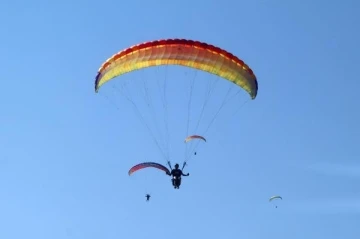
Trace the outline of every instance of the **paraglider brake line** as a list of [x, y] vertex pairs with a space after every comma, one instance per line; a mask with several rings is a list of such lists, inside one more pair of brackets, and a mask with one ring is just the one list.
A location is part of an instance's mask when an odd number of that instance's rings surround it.
[[184, 161], [182, 169], [183, 170], [186, 165], [186, 161]]
[[172, 169], [170, 161], [167, 161], [168, 165], [170, 168], [171, 171]]

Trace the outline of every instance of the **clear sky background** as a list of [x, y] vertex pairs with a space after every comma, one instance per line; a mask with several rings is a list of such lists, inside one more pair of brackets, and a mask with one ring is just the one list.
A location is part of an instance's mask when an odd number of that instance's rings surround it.
[[[357, 239], [360, 235], [360, 170], [359, 155], [360, 129], [358, 68], [359, 64], [359, 1], [304, 0], [300, 1], [211, 1], [135, 1], [69, 1], [7, 1], [0, 2], [0, 64], [2, 69], [0, 102], [0, 239], [52, 239], [173, 238], [228, 238]], [[206, 42], [228, 50], [242, 59], [254, 70], [259, 82], [258, 98], [251, 100], [244, 90], [231, 101], [204, 135], [208, 141], [199, 145], [196, 156], [192, 156], [184, 170], [191, 175], [183, 180], [180, 190], [173, 190], [169, 177], [156, 170], [145, 170], [128, 177], [127, 170], [135, 164], [145, 161], [166, 163], [150, 134], [134, 113], [130, 103], [112, 91], [112, 83], [104, 85], [97, 95], [94, 91], [94, 78], [102, 62], [118, 51], [137, 43], [164, 38], [187, 38]], [[140, 76], [155, 90], [157, 80], [167, 81], [169, 140], [159, 145], [170, 145], [171, 162], [183, 163], [187, 116], [186, 100], [187, 84], [196, 72], [178, 67], [165, 67], [125, 75], [122, 83]], [[195, 78], [197, 93], [192, 101], [201, 105], [206, 97], [201, 92], [215, 76], [198, 72]], [[230, 84], [219, 79], [219, 85], [206, 108], [210, 114], [215, 112], [215, 103], [221, 102], [220, 96]], [[151, 120], [145, 104], [138, 103], [139, 109]], [[127, 92], [140, 92], [141, 86], [129, 85]], [[272, 204], [267, 200], [275, 194], [284, 198]], [[192, 130], [200, 116], [190, 116]], [[204, 120], [196, 133], [201, 133], [208, 124]], [[144, 201], [147, 191], [153, 195], [149, 203]], [[159, 102], [157, 112], [165, 113]], [[166, 130], [158, 118], [159, 129]], [[121, 84], [120, 76], [113, 85]], [[141, 95], [134, 95], [134, 99], [141, 100]], [[153, 133], [160, 140], [161, 133]]]

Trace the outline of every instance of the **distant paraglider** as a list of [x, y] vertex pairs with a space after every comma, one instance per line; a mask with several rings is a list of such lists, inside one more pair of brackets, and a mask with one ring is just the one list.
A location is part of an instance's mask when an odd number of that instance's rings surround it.
[[[281, 199], [282, 201], [282, 197], [277, 195], [275, 196], [270, 197], [269, 202], [271, 202], [276, 199]], [[274, 206], [277, 208], [277, 205]]]
[[[158, 163], [152, 162], [145, 162], [132, 166], [128, 172], [128, 174], [130, 177], [133, 173], [146, 168], [155, 168], [163, 171], [168, 175], [170, 172], [170, 170], [166, 167]], [[150, 199], [151, 195], [148, 193], [145, 194], [146, 200], [147, 203]]]
[[[185, 143], [189, 143], [188, 142], [193, 140], [194, 139], [200, 139], [206, 142], [206, 140], [203, 136], [197, 135], [190, 135], [192, 136], [188, 136], [185, 140]], [[194, 155], [197, 155], [197, 152], [194, 152]]]

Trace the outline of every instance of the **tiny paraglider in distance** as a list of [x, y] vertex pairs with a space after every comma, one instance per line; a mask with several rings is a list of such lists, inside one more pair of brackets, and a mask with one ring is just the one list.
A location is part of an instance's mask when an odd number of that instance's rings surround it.
[[[193, 135], [186, 137], [184, 142], [187, 143], [190, 141], [191, 141], [195, 139], [200, 139], [206, 142], [206, 140], [203, 136], [197, 135]], [[197, 155], [197, 152], [194, 152], [194, 155]]]
[[[276, 199], [281, 199], [282, 201], [282, 197], [278, 195], [274, 196], [273, 196], [269, 198], [269, 202], [270, 202]], [[277, 204], [275, 207], [277, 208]]]

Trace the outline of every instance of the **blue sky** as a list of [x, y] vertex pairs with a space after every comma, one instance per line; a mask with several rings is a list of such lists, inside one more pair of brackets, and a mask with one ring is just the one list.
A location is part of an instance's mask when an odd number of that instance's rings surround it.
[[[0, 8], [1, 40], [0, 55], [3, 89], [0, 95], [0, 238], [8, 239], [77, 238], [197, 238], [302, 238], [358, 238], [360, 214], [360, 166], [359, 160], [360, 121], [358, 92], [359, 32], [358, 2], [348, 0], [341, 3], [334, 1], [177, 1], [65, 1], [3, 1]], [[94, 78], [101, 63], [119, 50], [141, 42], [164, 38], [184, 38], [202, 41], [224, 48], [241, 58], [254, 70], [259, 82], [259, 96], [252, 102], [243, 90], [204, 135], [209, 141], [201, 144], [185, 169], [191, 176], [184, 179], [180, 190], [174, 190], [168, 177], [154, 170], [145, 170], [130, 177], [126, 173], [133, 164], [145, 161], [165, 162], [151, 136], [133, 112], [131, 104], [112, 91], [111, 83], [103, 86], [99, 94], [94, 93]], [[166, 67], [129, 74], [114, 81], [113, 86], [138, 77], [149, 82], [168, 80], [169, 116], [169, 142], [172, 161], [182, 163], [184, 152], [184, 138], [187, 110], [181, 94], [187, 93], [185, 82], [191, 80], [195, 71], [176, 67]], [[200, 90], [205, 88], [207, 80], [217, 78], [203, 73], [198, 73], [195, 78], [199, 90], [192, 102], [203, 103], [204, 97]], [[276, 193], [284, 197], [276, 209], [267, 199]], [[206, 108], [211, 115], [215, 109], [213, 104], [221, 102], [216, 94]], [[146, 105], [138, 103], [140, 109], [150, 121]], [[219, 95], [225, 92], [226, 82], [220, 80]], [[146, 204], [144, 194], [151, 191], [152, 200]], [[136, 86], [129, 86], [128, 93], [137, 91]], [[159, 104], [156, 112], [164, 112]], [[161, 130], [165, 129], [158, 118]]]

